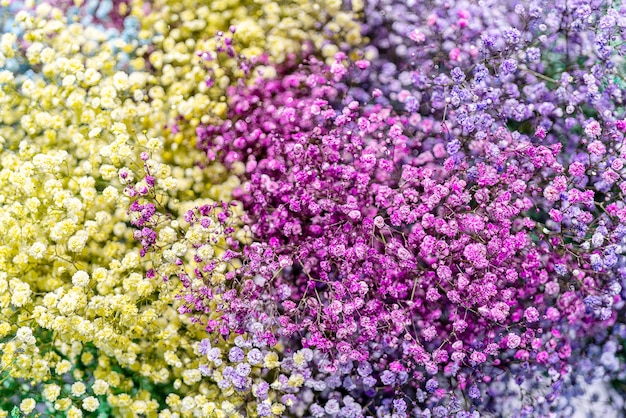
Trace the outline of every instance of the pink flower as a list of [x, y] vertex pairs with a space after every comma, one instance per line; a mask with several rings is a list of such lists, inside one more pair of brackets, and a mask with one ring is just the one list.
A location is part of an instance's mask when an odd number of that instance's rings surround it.
[[474, 351], [470, 356], [470, 359], [474, 362], [478, 364], [484, 363], [486, 360], [487, 356], [483, 353], [478, 351]]
[[361, 212], [357, 210], [353, 210], [348, 213], [348, 217], [352, 220], [354, 221], [358, 221], [361, 217]]
[[461, 51], [459, 48], [453, 48], [449, 53], [449, 57], [451, 61], [458, 61]]
[[606, 149], [605, 145], [601, 142], [597, 140], [595, 140], [588, 145], [588, 151], [593, 155], [598, 156], [602, 156], [606, 153]]
[[539, 319], [539, 313], [536, 308], [531, 306], [526, 309], [524, 315], [527, 322], [532, 323], [537, 322]]
[[521, 339], [518, 335], [510, 333], [507, 337], [507, 346], [509, 349], [513, 349], [517, 348], [520, 344], [521, 343]]
[[551, 209], [549, 213], [550, 216], [552, 220], [553, 220], [556, 222], [561, 222], [563, 218], [563, 215], [561, 211], [555, 209]]
[[367, 69], [370, 65], [370, 62], [367, 60], [359, 60], [355, 62], [355, 64], [359, 69], [363, 70]]
[[537, 363], [541, 364], [545, 364], [548, 362], [549, 354], [545, 351], [541, 351], [541, 352], [537, 354], [536, 359]]
[[415, 29], [408, 34], [408, 37], [412, 40], [418, 43], [422, 43], [426, 40], [426, 36], [420, 31], [417, 29]]
[[467, 260], [471, 262], [475, 267], [480, 269], [487, 267], [488, 263], [487, 259], [485, 258], [486, 252], [486, 248], [483, 244], [479, 243], [473, 243], [466, 246], [463, 253]]
[[541, 139], [545, 139], [547, 135], [547, 132], [545, 128], [541, 126], [538, 126], [534, 134], [537, 137]]
[[611, 184], [617, 181], [620, 177], [620, 175], [614, 171], [610, 169], [609, 169], [602, 173], [602, 178], [609, 184]]
[[601, 126], [600, 126], [599, 122], [598, 122], [594, 120], [594, 121], [589, 122], [584, 128], [585, 132], [589, 137], [596, 138], [600, 136], [602, 132]]
[[561, 316], [559, 310], [553, 307], [549, 307], [546, 311], [546, 318], [552, 321], [557, 321], [560, 317]]
[[545, 188], [544, 191], [543, 195], [548, 201], [552, 202], [556, 202], [560, 198], [560, 194], [558, 190], [553, 186], [550, 185]]
[[576, 177], [584, 175], [585, 171], [585, 167], [582, 163], [578, 162], [573, 162], [570, 166], [568, 171], [571, 175]]

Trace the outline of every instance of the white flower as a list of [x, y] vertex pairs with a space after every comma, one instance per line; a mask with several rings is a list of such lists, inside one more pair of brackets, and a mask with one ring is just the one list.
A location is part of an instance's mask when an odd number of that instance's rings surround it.
[[90, 279], [88, 273], [82, 270], [78, 270], [72, 277], [72, 282], [75, 286], [80, 287], [86, 287], [89, 285]]
[[29, 414], [34, 410], [36, 406], [36, 402], [34, 399], [30, 398], [25, 398], [27, 399], [22, 400], [19, 407], [21, 411], [25, 414]]
[[83, 399], [82, 405], [83, 409], [84, 409], [89, 412], [93, 412], [97, 410], [100, 404], [97, 398], [93, 397], [94, 396], [90, 396]]
[[27, 253], [32, 257], [36, 259], [40, 259], [43, 258], [45, 252], [47, 248], [47, 247], [44, 243], [40, 242], [35, 242], [30, 248]]
[[16, 338], [20, 341], [26, 344], [30, 345], [34, 345], [36, 341], [32, 333], [32, 329], [26, 326], [25, 326], [19, 328], [16, 334]]

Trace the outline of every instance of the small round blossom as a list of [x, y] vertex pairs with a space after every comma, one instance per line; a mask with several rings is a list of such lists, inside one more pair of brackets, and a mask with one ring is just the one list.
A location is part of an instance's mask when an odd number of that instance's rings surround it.
[[539, 320], [539, 313], [536, 308], [532, 307], [528, 307], [530, 308], [527, 308], [524, 314], [525, 317], [527, 321], [531, 323], [535, 322]]
[[84, 383], [80, 382], [75, 382], [71, 387], [71, 392], [73, 396], [78, 397], [83, 395], [86, 391], [86, 387]]
[[89, 285], [90, 279], [88, 273], [84, 271], [80, 270], [79, 269], [72, 277], [72, 282], [75, 286], [80, 287], [86, 287]]
[[82, 411], [75, 406], [71, 406], [67, 412], [67, 415], [65, 415], [69, 418], [81, 418], [84, 416], [83, 415]]
[[16, 338], [20, 341], [26, 344], [31, 345], [35, 344], [35, 338], [33, 335], [31, 328], [27, 327], [20, 327], [17, 332], [16, 334]]
[[507, 346], [509, 349], [513, 349], [517, 348], [520, 344], [521, 343], [521, 339], [518, 335], [514, 334], [509, 334], [507, 337]]
[[21, 401], [19, 407], [20, 411], [24, 413], [25, 414], [29, 414], [35, 409], [36, 405], [36, 401], [32, 398], [26, 398]]
[[61, 392], [61, 388], [59, 385], [53, 384], [48, 384], [50, 385], [45, 385], [43, 392], [43, 396], [47, 401], [51, 402], [55, 402], [56, 400], [59, 396]]
[[387, 370], [382, 373], [381, 378], [381, 382], [385, 385], [393, 385], [395, 381], [395, 375], [392, 371]]
[[585, 166], [580, 162], [573, 162], [569, 167], [568, 169], [570, 174], [577, 177], [580, 176], [584, 175], [585, 171]]
[[599, 122], [594, 120], [586, 124], [584, 130], [585, 128], [585, 133], [589, 136], [593, 138], [596, 138], [600, 136], [602, 132], [601, 126], [600, 126]]
[[244, 360], [244, 353], [242, 349], [238, 347], [233, 347], [229, 352], [229, 360], [232, 362], [236, 363], [240, 362]]
[[261, 363], [263, 360], [263, 355], [259, 349], [255, 348], [254, 348], [248, 352], [246, 357], [249, 364], [254, 366], [255, 365]]
[[588, 149], [591, 154], [597, 156], [603, 156], [606, 152], [606, 148], [603, 143], [597, 140], [595, 140], [589, 144]]
[[82, 402], [82, 408], [87, 411], [89, 412], [93, 412], [97, 410], [99, 408], [100, 404], [97, 398], [93, 397], [94, 396], [90, 396], [85, 398], [84, 398]]
[[97, 395], [102, 395], [106, 394], [109, 387], [109, 384], [105, 381], [100, 379], [96, 379], [93, 384], [91, 389], [92, 389], [94, 394]]
[[69, 372], [72, 367], [72, 364], [68, 361], [66, 360], [62, 360], [62, 361], [58, 363], [55, 369], [56, 373], [59, 374], [64, 374], [68, 372]]

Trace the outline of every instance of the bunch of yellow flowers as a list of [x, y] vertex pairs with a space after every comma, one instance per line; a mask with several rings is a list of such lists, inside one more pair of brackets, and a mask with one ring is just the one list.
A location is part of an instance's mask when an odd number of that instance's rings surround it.
[[[353, 0], [347, 8], [343, 0], [284, 0], [280, 1], [266, 0], [156, 0], [150, 3], [140, 0], [131, 1], [130, 13], [140, 19], [142, 30], [140, 36], [144, 38], [157, 37], [154, 41], [155, 48], [166, 54], [171, 53], [183, 59], [195, 46], [188, 40], [212, 37], [218, 31], [227, 31], [233, 24], [237, 29], [236, 40], [238, 44], [243, 46], [243, 54], [250, 55], [269, 54], [273, 63], [280, 63], [288, 59], [290, 55], [302, 53], [303, 44], [307, 44], [328, 58], [332, 58], [338, 50], [361, 45], [361, 28], [356, 19], [363, 10], [363, 1]], [[156, 65], [168, 64], [168, 59], [158, 60], [163, 55], [157, 54], [154, 58]]]
[[[216, 48], [215, 31], [236, 23], [237, 35], [247, 55], [268, 51], [272, 62], [282, 62], [308, 39], [330, 57], [338, 46], [326, 43], [315, 22], [324, 22], [330, 38], [344, 37], [351, 44], [359, 42], [358, 25], [351, 23], [352, 11], [341, 11], [337, 2], [243, 2], [224, 0], [199, 5], [192, 1], [132, 2], [128, 12], [140, 23], [139, 39], [125, 40], [103, 30], [67, 20], [62, 11], [43, 2], [31, 11], [22, 10], [14, 17], [19, 36], [7, 31], [0, 39], [0, 62], [6, 69], [0, 71], [0, 235], [4, 238], [0, 244], [0, 407], [18, 406], [19, 413], [78, 417], [91, 413], [121, 416], [244, 416], [254, 416], [256, 409], [232, 389], [222, 387], [219, 369], [210, 379], [203, 378], [200, 368], [207, 360], [197, 345], [207, 335], [203, 327], [178, 312], [180, 281], [164, 281], [144, 277], [150, 261], [140, 255], [140, 244], [134, 239], [129, 209], [132, 199], [126, 185], [144, 176], [144, 164], [151, 165], [160, 193], [158, 199], [172, 216], [159, 231], [164, 242], [186, 232], [185, 211], [211, 202], [229, 200], [239, 181], [218, 163], [203, 168], [194, 164], [199, 158], [191, 138], [198, 123], [225, 115], [225, 88], [243, 74], [226, 62], [206, 62], [201, 54]], [[273, 394], [266, 399], [274, 415], [280, 415], [284, 409]], [[278, 353], [266, 352], [264, 366], [278, 367]], [[230, 339], [214, 346], [227, 353], [236, 343]], [[211, 85], [206, 82], [208, 76], [218, 81]], [[0, 416], [7, 416], [10, 410], [0, 410]]]

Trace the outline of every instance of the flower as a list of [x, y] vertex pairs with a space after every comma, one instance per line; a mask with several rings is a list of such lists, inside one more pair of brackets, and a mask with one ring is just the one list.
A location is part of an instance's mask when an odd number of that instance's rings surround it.
[[20, 411], [24, 413], [25, 414], [29, 414], [35, 409], [36, 405], [36, 401], [32, 398], [26, 398], [21, 401], [19, 407]]

